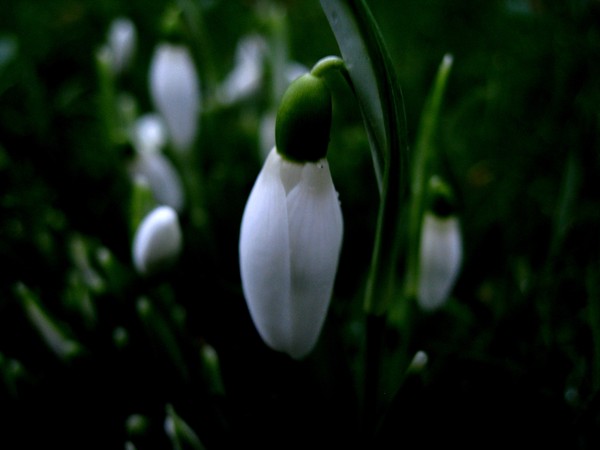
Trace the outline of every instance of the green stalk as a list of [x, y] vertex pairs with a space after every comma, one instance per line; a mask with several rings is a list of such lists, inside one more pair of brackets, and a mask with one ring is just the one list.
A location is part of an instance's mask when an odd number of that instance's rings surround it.
[[30, 322], [46, 345], [50, 349], [62, 360], [66, 362], [70, 362], [84, 353], [84, 349], [82, 345], [70, 336], [65, 326], [61, 324], [43, 307], [38, 298], [28, 287], [21, 283], [17, 283], [15, 287], [15, 293], [19, 298], [25, 313]]
[[99, 88], [99, 109], [104, 129], [104, 135], [106, 144], [108, 148], [113, 147], [119, 140], [119, 126], [117, 121], [116, 98], [114, 79], [110, 64], [110, 55], [108, 49], [102, 48], [96, 52], [96, 70], [98, 78]]
[[425, 207], [427, 192], [427, 184], [432, 172], [432, 164], [435, 146], [434, 141], [439, 119], [439, 115], [449, 75], [452, 67], [453, 59], [452, 55], [446, 54], [443, 58], [438, 70], [436, 78], [422, 114], [414, 150], [411, 187], [411, 202], [408, 214], [408, 258], [405, 293], [406, 298], [415, 298], [418, 289], [419, 265], [418, 257], [420, 241], [421, 225]]
[[365, 354], [365, 395], [363, 407], [365, 434], [367, 438], [373, 435], [378, 421], [381, 357], [387, 310], [392, 301], [397, 300], [395, 287], [396, 273], [396, 263], [400, 245], [399, 223], [402, 199], [404, 191], [404, 162], [408, 153], [404, 136], [404, 118], [402, 98], [392, 63], [377, 24], [364, 0], [320, 0], [335, 35], [348, 71], [352, 88], [359, 102], [371, 148], [374, 166], [381, 194], [374, 245], [364, 300], [364, 309], [367, 315], [367, 338]]

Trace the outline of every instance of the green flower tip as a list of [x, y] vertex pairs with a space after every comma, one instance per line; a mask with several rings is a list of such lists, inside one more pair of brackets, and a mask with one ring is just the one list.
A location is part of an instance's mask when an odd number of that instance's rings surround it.
[[430, 179], [429, 186], [429, 210], [439, 217], [448, 217], [454, 215], [456, 211], [456, 200], [453, 192], [450, 186], [438, 176], [434, 176]]
[[326, 83], [319, 77], [307, 73], [291, 83], [284, 95], [277, 113], [276, 124], [276, 146], [278, 151], [284, 158], [299, 162], [315, 162], [326, 156], [329, 140], [332, 116], [331, 95]]

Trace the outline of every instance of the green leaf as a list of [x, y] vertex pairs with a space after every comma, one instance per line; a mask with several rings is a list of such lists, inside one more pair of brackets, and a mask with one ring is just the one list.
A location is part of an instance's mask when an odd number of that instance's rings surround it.
[[402, 97], [393, 66], [378, 26], [364, 0], [321, 0], [321, 4], [336, 38], [346, 66], [360, 107], [371, 148], [375, 172], [378, 179], [381, 195], [376, 236], [365, 299], [365, 311], [379, 315], [386, 311], [390, 299], [394, 297], [394, 280], [396, 276], [396, 262], [399, 246], [398, 230], [402, 196], [405, 186], [403, 170], [408, 151], [405, 136], [405, 122]]
[[45, 343], [58, 357], [67, 362], [71, 361], [84, 352], [83, 346], [72, 338], [65, 326], [59, 323], [42, 305], [37, 297], [28, 287], [21, 283], [18, 283], [15, 288], [15, 292], [20, 299], [24, 310], [29, 320]]
[[433, 173], [433, 164], [436, 160], [434, 139], [437, 132], [440, 112], [449, 76], [453, 62], [453, 57], [449, 54], [445, 54], [440, 64], [421, 116], [413, 156], [411, 176], [411, 202], [408, 217], [408, 232], [409, 240], [406, 285], [405, 293], [407, 297], [414, 297], [417, 291], [418, 277], [418, 256], [420, 240], [420, 230], [426, 202], [427, 192], [427, 185]]
[[382, 172], [391, 147], [395, 145], [398, 138], [399, 130], [404, 130], [404, 117], [401, 93], [396, 82], [396, 77], [377, 25], [365, 2], [360, 0], [321, 0], [321, 4], [333, 31], [350, 76], [353, 88], [361, 109], [372, 152], [375, 171], [381, 192], [383, 185]]

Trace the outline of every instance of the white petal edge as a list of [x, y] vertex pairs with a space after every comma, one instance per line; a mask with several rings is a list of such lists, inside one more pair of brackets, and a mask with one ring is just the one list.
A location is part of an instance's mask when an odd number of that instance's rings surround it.
[[330, 303], [341, 249], [343, 234], [343, 220], [338, 195], [333, 184], [327, 160], [323, 159], [318, 162], [305, 164], [300, 181], [288, 195], [288, 211], [290, 227], [292, 325], [291, 323], [292, 345], [286, 350], [294, 359], [300, 359], [307, 355], [315, 346], [324, 323]]
[[426, 213], [423, 220], [423, 224], [420, 249], [420, 273], [418, 299], [418, 303], [423, 310], [432, 311], [440, 307], [445, 303], [458, 276], [462, 260], [462, 247], [460, 227], [457, 217], [440, 218], [430, 213]]
[[280, 178], [280, 174], [282, 159], [273, 148], [267, 158], [249, 196], [242, 218], [240, 233], [239, 251], [242, 286], [249, 311], [256, 328], [264, 342], [275, 350], [284, 351], [289, 348], [290, 288], [290, 264], [288, 222], [285, 190]]

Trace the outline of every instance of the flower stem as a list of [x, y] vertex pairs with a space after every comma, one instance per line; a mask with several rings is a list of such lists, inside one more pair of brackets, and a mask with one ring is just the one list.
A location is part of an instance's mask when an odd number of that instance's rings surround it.
[[422, 115], [415, 145], [412, 170], [411, 193], [411, 202], [408, 214], [408, 234], [409, 238], [407, 272], [405, 290], [405, 295], [408, 299], [416, 296], [418, 281], [418, 256], [420, 241], [420, 232], [423, 213], [425, 208], [426, 186], [431, 174], [431, 163], [433, 159], [434, 138], [437, 128], [440, 110], [448, 78], [453, 62], [453, 57], [447, 53], [443, 58], [438, 70], [437, 75]]
[[401, 242], [399, 230], [402, 198], [405, 192], [404, 167], [408, 152], [405, 136], [405, 121], [402, 97], [392, 62], [377, 24], [364, 0], [321, 0], [321, 4], [335, 35], [348, 70], [351, 86], [360, 106], [372, 153], [375, 171], [380, 189], [380, 200], [375, 239], [364, 302], [367, 325], [367, 339], [365, 355], [364, 425], [367, 440], [373, 436], [378, 417], [380, 383], [379, 378], [384, 334], [389, 304], [399, 300], [395, 287], [397, 277], [396, 264]]
[[335, 56], [328, 56], [323, 58], [322, 58], [315, 64], [311, 70], [311, 74], [316, 77], [324, 77], [326, 73], [330, 72], [332, 70], [337, 70], [342, 71], [346, 70], [345, 64], [343, 59], [339, 57]]

